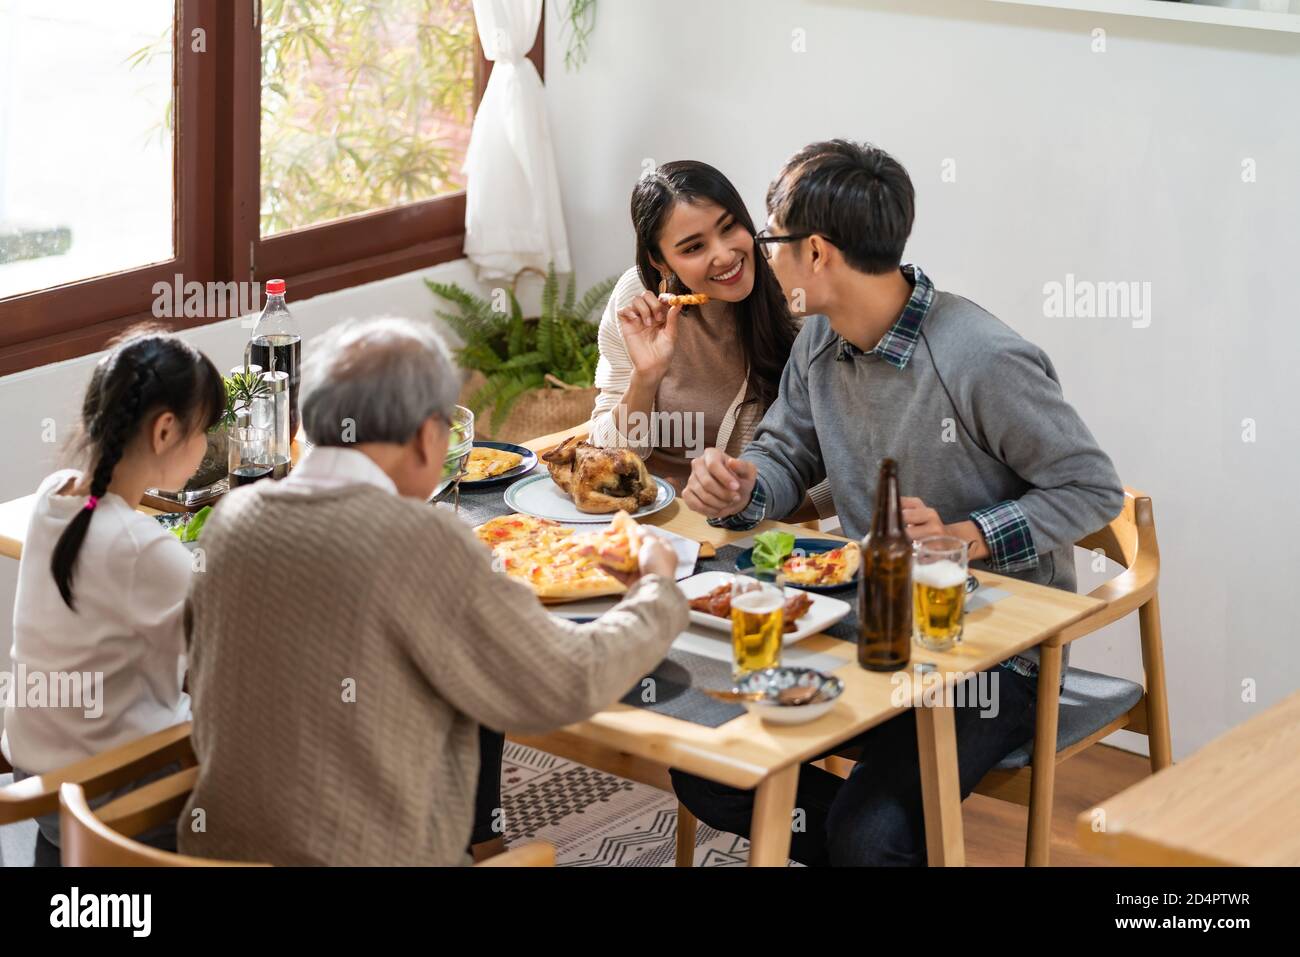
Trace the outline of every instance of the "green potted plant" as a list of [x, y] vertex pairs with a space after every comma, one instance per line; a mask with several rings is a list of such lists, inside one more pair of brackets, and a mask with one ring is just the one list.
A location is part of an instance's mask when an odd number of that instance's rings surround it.
[[225, 377], [225, 406], [220, 420], [208, 431], [206, 452], [198, 469], [185, 486], [184, 492], [207, 488], [226, 477], [228, 465], [228, 431], [239, 424], [241, 417], [246, 417], [254, 398], [267, 392], [267, 385], [256, 374], [249, 372], [238, 372]]
[[455, 308], [436, 312], [462, 340], [455, 352], [459, 364], [472, 373], [462, 394], [462, 403], [475, 412], [477, 436], [515, 443], [580, 424], [590, 416], [597, 392], [593, 382], [598, 356], [596, 312], [603, 307], [617, 281], [615, 276], [600, 282], [578, 299], [575, 281], [570, 277], [562, 296], [553, 264], [546, 272], [539, 317], [525, 317], [513, 289], [508, 290], [509, 310], [494, 307], [492, 302], [458, 285], [425, 280], [432, 292]]

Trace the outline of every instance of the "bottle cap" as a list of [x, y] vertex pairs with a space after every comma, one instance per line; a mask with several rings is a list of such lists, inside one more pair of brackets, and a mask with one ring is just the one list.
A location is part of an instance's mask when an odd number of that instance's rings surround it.
[[289, 390], [289, 376], [287, 372], [279, 371], [273, 372], [264, 372], [260, 374], [259, 378], [266, 386], [269, 393], [276, 393]]
[[267, 295], [284, 295], [286, 290], [286, 282], [282, 279], [272, 279], [267, 281], [265, 288]]

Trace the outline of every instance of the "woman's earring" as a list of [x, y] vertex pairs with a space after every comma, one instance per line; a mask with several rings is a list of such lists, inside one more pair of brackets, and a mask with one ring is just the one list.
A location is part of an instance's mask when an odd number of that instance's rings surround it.
[[665, 294], [669, 293], [669, 281], [667, 273], [661, 273], [661, 281], [659, 285], [659, 294]]

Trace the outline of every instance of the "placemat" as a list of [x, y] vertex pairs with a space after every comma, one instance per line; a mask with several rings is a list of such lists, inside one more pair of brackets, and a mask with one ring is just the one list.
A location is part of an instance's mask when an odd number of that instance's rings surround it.
[[704, 693], [700, 688], [729, 689], [733, 686], [730, 664], [671, 648], [666, 659], [651, 673], [641, 679], [621, 700], [624, 704], [653, 711], [714, 729], [745, 713], [743, 705], [719, 701]]

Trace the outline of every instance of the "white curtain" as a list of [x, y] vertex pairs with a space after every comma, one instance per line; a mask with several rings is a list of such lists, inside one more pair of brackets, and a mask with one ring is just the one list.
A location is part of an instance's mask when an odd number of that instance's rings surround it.
[[572, 271], [542, 82], [533, 63], [526, 56], [537, 35], [543, 9], [543, 0], [472, 0], [476, 21], [484, 52], [494, 64], [473, 127], [465, 167], [467, 176], [466, 255], [476, 265], [480, 280], [509, 280], [528, 265], [544, 271], [552, 261], [560, 274]]

